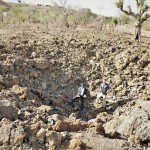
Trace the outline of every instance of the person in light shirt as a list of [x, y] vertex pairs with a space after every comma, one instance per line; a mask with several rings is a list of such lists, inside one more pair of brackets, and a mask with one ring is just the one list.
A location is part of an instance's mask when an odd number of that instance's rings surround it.
[[80, 87], [78, 89], [78, 93], [73, 99], [70, 104], [72, 104], [74, 101], [75, 100], [78, 98], [80, 98], [80, 110], [82, 110], [84, 105], [84, 98], [85, 98], [87, 93], [87, 89], [83, 83], [82, 83]]

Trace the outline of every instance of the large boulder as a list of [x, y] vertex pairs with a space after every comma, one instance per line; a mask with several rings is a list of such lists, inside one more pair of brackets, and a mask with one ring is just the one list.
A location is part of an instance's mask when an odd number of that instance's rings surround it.
[[86, 122], [80, 121], [74, 121], [76, 122], [72, 121], [64, 120], [65, 121], [61, 120], [57, 120], [53, 126], [50, 125], [49, 128], [54, 130], [55, 131], [60, 132], [64, 131], [75, 132], [80, 130], [84, 130], [86, 128], [90, 126], [90, 124]]
[[18, 85], [20, 82], [20, 78], [18, 76], [12, 75], [7, 75], [4, 80], [6, 85], [13, 86], [14, 85]]
[[15, 120], [17, 118], [17, 114], [18, 110], [15, 106], [15, 102], [16, 100], [14, 96], [12, 95], [11, 94], [9, 91], [5, 91], [3, 89], [0, 93], [0, 99], [1, 97], [0, 104], [0, 120], [4, 118], [7, 118], [11, 120]]
[[150, 102], [148, 101], [143, 101], [139, 103], [139, 106], [147, 112], [150, 117]]
[[50, 113], [52, 111], [52, 107], [46, 105], [42, 105], [36, 109], [40, 112], [45, 112]]
[[8, 144], [10, 140], [11, 130], [13, 126], [12, 124], [3, 124], [0, 128], [0, 145], [8, 145]]
[[46, 134], [46, 130], [43, 128], [41, 128], [36, 135], [37, 138], [43, 141], [45, 140]]
[[37, 134], [37, 133], [40, 129], [40, 122], [38, 122], [36, 123], [31, 125], [30, 128], [30, 132], [32, 135]]
[[9, 100], [3, 99], [5, 100], [1, 100], [0, 103], [0, 119], [4, 118], [8, 118], [8, 119], [12, 120], [16, 119], [17, 115], [17, 109], [13, 106], [12, 105]]
[[49, 147], [57, 147], [55, 146], [59, 147], [61, 144], [62, 137], [61, 134], [54, 131], [48, 131], [46, 134], [46, 141], [49, 145]]
[[[115, 136], [119, 135], [123, 137], [129, 138], [132, 135], [136, 136], [141, 141], [147, 140], [150, 139], [150, 126], [149, 115], [150, 111], [147, 109], [146, 105], [149, 105], [150, 103], [150, 102], [142, 102], [141, 105], [141, 109], [140, 107], [136, 107], [132, 110], [126, 111], [126, 114], [123, 114], [109, 121], [104, 125], [105, 131], [105, 133], [111, 136]], [[147, 104], [144, 104], [145, 103]]]
[[4, 78], [1, 74], [0, 76], [0, 84], [3, 84], [4, 82]]
[[11, 131], [10, 143], [14, 145], [18, 146], [23, 144], [23, 139], [24, 141], [25, 135], [24, 128], [21, 126], [16, 127], [18, 128], [13, 128]]
[[90, 125], [86, 122], [80, 121], [76, 121], [74, 122], [70, 122], [69, 125], [68, 131], [69, 131], [72, 132], [70, 131], [75, 132], [81, 130], [87, 129], [86, 128]]
[[54, 131], [60, 132], [65, 131], [69, 130], [68, 129], [69, 123], [65, 121], [59, 120], [58, 119], [53, 127], [52, 127]]
[[130, 59], [128, 52], [123, 52], [121, 53], [120, 53], [116, 55], [114, 60], [115, 62], [115, 66], [117, 69], [118, 70], [123, 70], [129, 63], [129, 57]]
[[26, 87], [22, 87], [18, 85], [14, 85], [11, 89], [12, 92], [18, 95], [21, 95], [19, 97], [21, 101], [25, 100], [26, 97], [27, 99], [28, 93], [29, 95], [28, 88]]
[[72, 139], [70, 142], [69, 146], [69, 150], [80, 150], [85, 149], [85, 144], [82, 140], [78, 139]]

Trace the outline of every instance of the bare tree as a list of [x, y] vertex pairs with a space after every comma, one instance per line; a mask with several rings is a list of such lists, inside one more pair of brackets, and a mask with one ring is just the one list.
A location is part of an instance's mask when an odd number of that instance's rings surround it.
[[49, 28], [49, 24], [52, 24], [50, 25], [55, 26], [55, 24], [57, 21], [57, 15], [53, 15], [55, 16], [51, 15], [51, 11], [52, 12], [56, 9], [47, 9], [45, 13], [46, 13], [45, 17], [44, 18], [46, 26], [47, 31], [48, 33]]
[[134, 0], [136, 1], [137, 9], [138, 10], [137, 13], [135, 13], [131, 10], [131, 6], [129, 4], [128, 9], [129, 10], [125, 10], [124, 7], [124, 1], [122, 0], [118, 0], [120, 1], [116, 2], [116, 6], [124, 13], [135, 18], [136, 19], [135, 30], [135, 40], [140, 40], [141, 36], [141, 29], [143, 22], [145, 22], [150, 16], [150, 14], [147, 13], [149, 9], [149, 7], [150, 6], [146, 5], [146, 0]]
[[70, 25], [68, 19], [69, 21], [69, 17], [73, 15], [75, 11], [75, 10], [72, 9], [71, 6], [68, 5], [68, 0], [58, 0], [59, 4], [53, 1], [52, 2], [53, 4], [62, 10], [62, 19], [61, 20], [63, 29], [64, 28], [68, 28], [72, 26]]

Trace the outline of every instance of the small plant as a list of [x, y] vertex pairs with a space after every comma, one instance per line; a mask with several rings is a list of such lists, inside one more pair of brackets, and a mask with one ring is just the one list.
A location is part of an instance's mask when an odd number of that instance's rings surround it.
[[40, 23], [44, 22], [44, 14], [41, 12], [37, 10], [39, 9], [35, 9], [31, 17], [31, 22], [36, 23]]
[[17, 7], [13, 8], [11, 11], [10, 9], [9, 15], [10, 15], [13, 22], [18, 22], [16, 21], [23, 22], [27, 19], [27, 17], [22, 8], [20, 7]]
[[3, 23], [3, 16], [4, 18], [3, 13], [5, 12], [7, 8], [6, 6], [0, 6], [0, 19]]
[[0, 1], [0, 21], [3, 22], [4, 20], [4, 12], [7, 12], [10, 8], [10, 6], [6, 3], [1, 0]]
[[116, 26], [118, 23], [118, 22], [117, 18], [111, 17], [106, 17], [106, 20], [108, 23]]
[[78, 12], [80, 13], [78, 14], [82, 25], [83, 24], [85, 27], [88, 23], [92, 22], [92, 19], [93, 21], [95, 17], [96, 19], [97, 15], [93, 13], [92, 13], [91, 9], [82, 9]]
[[129, 24], [131, 20], [129, 16], [125, 14], [123, 14], [120, 16], [120, 20], [121, 24], [125, 25]]

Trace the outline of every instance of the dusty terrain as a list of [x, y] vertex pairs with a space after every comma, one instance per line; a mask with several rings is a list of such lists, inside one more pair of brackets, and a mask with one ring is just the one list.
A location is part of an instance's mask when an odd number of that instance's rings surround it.
[[[13, 149], [21, 150], [34, 149], [48, 149], [53, 150], [58, 149], [63, 150], [70, 149], [75, 150], [83, 149], [104, 150], [115, 149], [113, 150], [134, 149], [150, 149], [150, 77], [149, 75], [150, 71], [150, 38], [143, 36], [141, 45], [136, 41], [132, 40], [132, 35], [119, 32], [115, 34], [107, 33], [105, 31], [99, 32], [95, 32], [88, 30], [70, 30], [64, 31], [54, 30], [47, 31], [41, 26], [21, 25], [16, 28], [9, 28], [2, 31], [0, 38], [0, 150]], [[98, 105], [94, 104], [100, 84], [104, 78], [111, 80], [110, 89], [107, 98], [107, 102], [108, 108], [106, 112]], [[87, 85], [89, 92], [84, 104], [84, 110], [79, 113], [79, 103], [77, 100], [72, 107], [69, 104], [70, 99], [76, 95], [77, 88], [82, 81]]]

